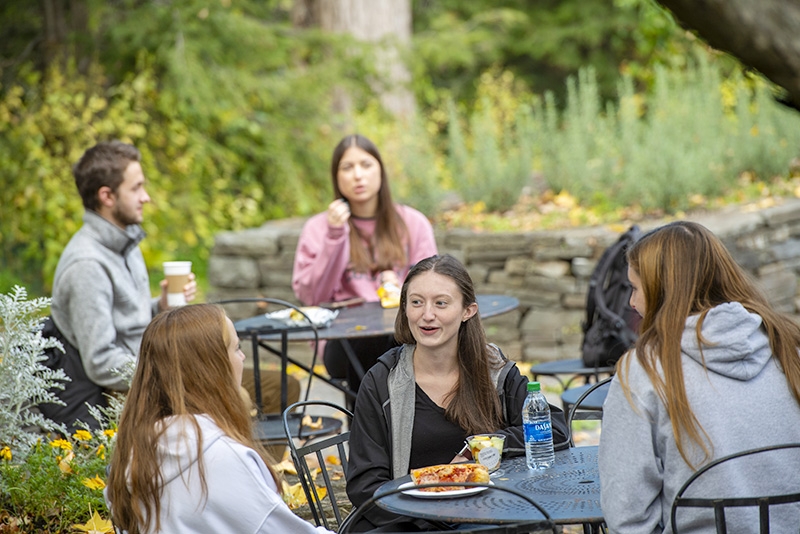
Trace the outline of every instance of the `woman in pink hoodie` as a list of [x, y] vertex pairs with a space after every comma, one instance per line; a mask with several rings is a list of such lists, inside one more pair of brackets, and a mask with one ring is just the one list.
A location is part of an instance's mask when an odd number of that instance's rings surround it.
[[[327, 210], [310, 218], [304, 226], [296, 251], [292, 284], [296, 296], [304, 305], [317, 305], [324, 302], [336, 302], [358, 297], [368, 302], [379, 300], [377, 290], [383, 282], [391, 282], [400, 287], [410, 268], [418, 261], [438, 253], [431, 224], [423, 214], [410, 207], [393, 203], [383, 162], [377, 147], [366, 137], [355, 134], [344, 137], [334, 149], [331, 166], [334, 198]], [[331, 341], [326, 344], [323, 354], [327, 369], [332, 378], [346, 378], [351, 389], [357, 390], [360, 380], [350, 367], [340, 341]], [[349, 341], [366, 371], [387, 350], [396, 344], [391, 335]]]

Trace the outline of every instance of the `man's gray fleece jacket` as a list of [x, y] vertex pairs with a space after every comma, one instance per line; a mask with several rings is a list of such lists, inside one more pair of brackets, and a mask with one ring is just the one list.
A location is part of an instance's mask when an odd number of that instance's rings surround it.
[[83, 216], [83, 225], [73, 236], [60, 257], [54, 278], [51, 312], [55, 324], [64, 335], [79, 351], [87, 376], [94, 382], [109, 389], [122, 390], [127, 389], [126, 382], [111, 370], [124, 368], [127, 362], [135, 361], [144, 331], [157, 310], [158, 298], [151, 298], [148, 274], [143, 257], [138, 245], [145, 235], [140, 225], [131, 225], [124, 231], [94, 212], [88, 211]]

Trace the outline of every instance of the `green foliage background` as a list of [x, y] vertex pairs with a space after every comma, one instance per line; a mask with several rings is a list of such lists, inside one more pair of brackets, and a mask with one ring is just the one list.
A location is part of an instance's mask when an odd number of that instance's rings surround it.
[[[798, 153], [798, 115], [774, 104], [770, 84], [741, 74], [741, 65], [708, 49], [683, 31], [650, 0], [413, 0], [413, 42], [405, 59], [413, 74], [411, 86], [419, 111], [414, 117], [394, 118], [381, 108], [374, 88], [381, 82], [373, 66], [373, 49], [345, 36], [291, 26], [291, 0], [173, 0], [169, 2], [69, 0], [63, 6], [88, 9], [87, 32], [73, 32], [56, 50], [42, 42], [42, 18], [36, 3], [13, 0], [0, 4], [0, 210], [0, 292], [19, 282], [33, 294], [48, 294], [60, 252], [81, 222], [82, 210], [69, 168], [95, 142], [119, 137], [142, 150], [152, 205], [146, 208], [144, 254], [154, 272], [164, 258], [192, 259], [201, 284], [215, 233], [255, 226], [271, 219], [312, 214], [330, 202], [329, 156], [340, 136], [357, 130], [381, 146], [395, 196], [436, 219], [442, 199], [453, 194], [484, 211], [506, 212], [517, 202], [521, 191], [567, 193], [586, 209], [618, 218], [624, 210], [674, 212], [689, 208], [699, 195], [713, 198], [741, 187], [742, 172], [760, 181], [788, 177], [787, 162]], [[576, 217], [574, 223], [597, 223], [598, 218]], [[336, 96], [349, 95], [344, 108]]]

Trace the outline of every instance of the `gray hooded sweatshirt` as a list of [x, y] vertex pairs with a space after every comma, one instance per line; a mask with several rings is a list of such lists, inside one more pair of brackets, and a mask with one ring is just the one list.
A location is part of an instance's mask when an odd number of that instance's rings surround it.
[[[682, 364], [687, 397], [692, 410], [711, 442], [711, 460], [743, 450], [775, 444], [800, 442], [800, 406], [789, 389], [785, 376], [774, 359], [760, 316], [748, 312], [740, 303], [721, 304], [708, 312], [702, 328], [702, 351], [696, 332], [698, 316], [688, 317], [681, 341]], [[632, 351], [619, 364], [620, 373], [630, 364], [627, 375], [632, 395], [633, 407], [622, 391], [618, 375], [612, 382], [605, 402], [599, 453], [602, 510], [611, 533], [671, 533], [670, 515], [673, 499], [685, 481], [695, 471], [681, 458], [664, 404]], [[687, 496], [744, 496], [800, 490], [800, 455], [795, 448], [785, 452], [759, 456], [757, 466], [752, 462], [727, 466], [708, 478], [702, 477]], [[680, 509], [677, 518], [681, 533], [713, 532], [713, 512]], [[771, 513], [772, 532], [800, 532], [800, 509], [795, 505], [785, 505]], [[758, 532], [757, 514], [741, 510], [728, 515], [729, 533]], [[686, 443], [695, 468], [703, 464], [702, 450]]]

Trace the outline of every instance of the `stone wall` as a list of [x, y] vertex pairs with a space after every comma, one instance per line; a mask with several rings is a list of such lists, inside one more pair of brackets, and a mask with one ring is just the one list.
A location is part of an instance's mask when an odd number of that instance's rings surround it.
[[[578, 357], [582, 335], [581, 326], [589, 277], [600, 255], [627, 228], [621, 225], [615, 228], [599, 227], [516, 233], [482, 233], [461, 229], [437, 232], [436, 238], [440, 253], [450, 253], [462, 260], [468, 268], [479, 292], [513, 295], [521, 301], [516, 311], [484, 321], [488, 337], [517, 361], [543, 361]], [[800, 200], [792, 199], [771, 207], [729, 207], [720, 211], [686, 217], [707, 226], [721, 238], [737, 260], [756, 280], [778, 309], [794, 314], [799, 307], [797, 278], [800, 271]], [[209, 261], [210, 300], [265, 296], [297, 303], [291, 289], [293, 258], [304, 219], [271, 221], [259, 228], [218, 234]], [[255, 315], [259, 310], [254, 303], [227, 308], [235, 319]], [[648, 221], [639, 225], [645, 231], [666, 221]]]

